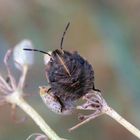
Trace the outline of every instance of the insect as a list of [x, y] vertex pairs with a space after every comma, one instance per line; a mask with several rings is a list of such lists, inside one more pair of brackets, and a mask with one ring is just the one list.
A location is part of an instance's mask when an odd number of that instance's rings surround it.
[[46, 76], [49, 86], [46, 86], [40, 87], [40, 94], [44, 102], [50, 109], [56, 113], [61, 114], [68, 114], [72, 112], [74, 108], [76, 100], [88, 93], [92, 90], [97, 90], [99, 89], [95, 89], [94, 82], [94, 72], [92, 67], [91, 64], [89, 64], [87, 60], [86, 60], [82, 57], [76, 52], [71, 52], [63, 50], [63, 43], [64, 37], [68, 28], [70, 24], [71, 23], [68, 23], [63, 33], [62, 40], [61, 38], [60, 48], [55, 50], [50, 53], [43, 51], [35, 49], [30, 49], [26, 48], [23, 50], [32, 51], [37, 51], [46, 54], [49, 59], [47, 61], [45, 70]]

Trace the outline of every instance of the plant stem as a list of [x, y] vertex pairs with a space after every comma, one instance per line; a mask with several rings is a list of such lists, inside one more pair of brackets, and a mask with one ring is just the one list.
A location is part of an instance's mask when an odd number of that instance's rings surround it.
[[23, 65], [22, 75], [21, 76], [19, 82], [18, 89], [23, 89], [24, 87], [26, 77], [28, 70], [28, 65]]
[[30, 105], [20, 96], [18, 95], [22, 95], [18, 93], [23, 91], [17, 91], [15, 92], [11, 95], [7, 97], [7, 101], [13, 104], [16, 104], [17, 105], [29, 115], [40, 128], [51, 140], [61, 140], [63, 139], [59, 137], [49, 126], [43, 119]]
[[107, 106], [107, 107], [104, 111], [104, 113], [108, 115], [119, 123], [123, 126], [129, 131], [133, 134], [140, 139], [140, 130], [138, 129], [126, 120], [121, 116], [113, 109], [111, 107]]

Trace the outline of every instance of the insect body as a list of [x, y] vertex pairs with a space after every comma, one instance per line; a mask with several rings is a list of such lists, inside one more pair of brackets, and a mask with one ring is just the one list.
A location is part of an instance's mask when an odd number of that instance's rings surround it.
[[[40, 93], [43, 100], [48, 107], [53, 111], [60, 114], [68, 114], [73, 111], [75, 101], [84, 95], [92, 90], [96, 90], [94, 86], [94, 72], [92, 66], [82, 57], [76, 52], [69, 52], [62, 49], [62, 45], [64, 36], [69, 25], [70, 24], [68, 24], [62, 37], [60, 49], [55, 50], [50, 53], [52, 54], [44, 52], [49, 56], [49, 62], [47, 59], [46, 67], [46, 71], [45, 69], [47, 79], [49, 84], [49, 87], [41, 87]], [[30, 50], [28, 49], [23, 49], [26, 50]], [[35, 50], [33, 51], [37, 51], [39, 50]]]

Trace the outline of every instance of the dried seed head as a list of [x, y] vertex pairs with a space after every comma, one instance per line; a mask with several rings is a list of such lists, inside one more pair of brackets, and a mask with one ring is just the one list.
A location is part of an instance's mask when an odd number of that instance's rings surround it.
[[34, 54], [26, 51], [23, 51], [24, 47], [25, 48], [33, 49], [33, 46], [31, 41], [29, 40], [24, 40], [22, 41], [18, 44], [15, 46], [13, 53], [13, 56], [15, 63], [16, 61], [15, 65], [17, 68], [21, 70], [21, 67], [19, 65], [23, 66], [26, 65], [30, 66], [31, 65], [34, 63]]

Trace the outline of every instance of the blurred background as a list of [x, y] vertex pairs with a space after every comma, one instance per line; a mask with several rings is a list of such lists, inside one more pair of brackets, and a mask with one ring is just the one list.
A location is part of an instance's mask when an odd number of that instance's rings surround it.
[[[23, 39], [30, 39], [33, 43], [35, 48], [47, 51], [53, 50], [59, 48], [62, 35], [66, 25], [70, 20], [71, 24], [65, 37], [64, 44], [64, 49], [71, 51], [77, 51], [93, 65], [95, 72], [95, 84], [103, 93], [104, 98], [107, 100], [108, 104], [124, 117], [140, 129], [140, 60], [140, 0], [134, 0], [133, 1], [127, 0], [80, 0], [20, 0], [0, 0], [0, 72], [6, 77], [5, 68], [3, 62], [3, 58], [8, 48], [12, 48]], [[39, 112], [50, 126], [57, 132], [59, 136], [73, 140], [121, 140], [125, 139], [130, 140], [136, 140], [137, 138], [131, 134], [112, 119], [104, 115], [88, 123], [71, 133], [66, 130], [78, 122], [77, 117], [78, 112], [69, 116], [63, 116], [57, 115], [50, 111], [42, 102], [38, 94], [38, 86], [47, 84], [47, 81], [45, 77], [45, 67], [43, 63], [43, 55], [35, 52], [35, 63], [28, 73], [25, 92], [31, 93], [35, 94], [27, 99], [30, 104]], [[25, 140], [30, 134], [41, 131], [27, 115], [27, 120], [21, 124], [16, 124], [11, 120], [10, 113], [11, 110], [9, 105], [0, 108], [0, 140]], [[22, 110], [18, 109], [17, 117], [20, 118], [26, 115]], [[17, 79], [19, 75], [14, 68], [14, 70]]]

